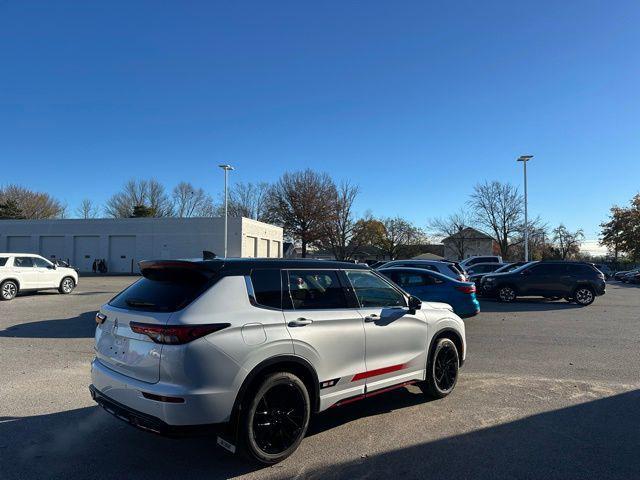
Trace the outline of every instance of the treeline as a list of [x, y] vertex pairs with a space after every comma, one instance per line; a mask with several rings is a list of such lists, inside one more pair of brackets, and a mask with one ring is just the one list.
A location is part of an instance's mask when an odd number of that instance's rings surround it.
[[609, 219], [601, 224], [601, 243], [609, 248], [616, 263], [622, 254], [635, 262], [640, 261], [640, 194], [636, 194], [630, 201], [628, 207], [623, 207], [615, 206], [611, 207]]
[[[524, 236], [524, 202], [518, 188], [510, 184], [494, 181], [477, 184], [460, 211], [444, 217], [432, 218], [424, 229], [401, 217], [376, 217], [368, 211], [358, 216], [355, 206], [360, 187], [349, 182], [336, 183], [327, 173], [308, 170], [284, 173], [275, 183], [233, 183], [229, 192], [229, 215], [246, 217], [275, 224], [283, 227], [286, 238], [300, 247], [303, 256], [307, 256], [311, 248], [326, 251], [341, 260], [351, 260], [371, 246], [386, 257], [411, 256], [421, 253], [419, 246], [430, 242], [427, 232], [438, 241], [448, 237], [455, 256], [461, 259], [467, 257], [475, 234], [470, 227], [484, 232], [493, 238], [502, 257], [515, 260], [523, 258]], [[88, 219], [103, 216], [114, 218], [153, 217], [210, 217], [223, 215], [223, 198], [216, 200], [203, 189], [182, 181], [169, 191], [155, 179], [141, 180], [131, 179], [101, 207], [89, 199], [83, 200], [74, 213], [76, 217]], [[59, 218], [67, 216], [66, 206], [46, 193], [34, 192], [19, 186], [11, 185], [0, 189], [0, 218]], [[558, 258], [578, 258], [583, 237], [582, 230], [570, 231], [563, 225], [551, 229], [538, 217], [529, 221], [529, 250], [531, 259]]]

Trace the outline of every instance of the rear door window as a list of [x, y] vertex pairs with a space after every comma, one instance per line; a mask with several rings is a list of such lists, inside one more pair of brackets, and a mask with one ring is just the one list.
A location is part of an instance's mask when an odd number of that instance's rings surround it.
[[0, 267], [2, 267], [6, 265], [8, 258], [9, 257], [0, 257]]
[[286, 277], [288, 280], [288, 292], [290, 296], [292, 306], [295, 310], [312, 309], [339, 309], [348, 308], [348, 303], [344, 288], [339, 279], [338, 271], [334, 270], [288, 270]]
[[23, 268], [31, 268], [34, 266], [32, 257], [15, 257], [14, 260], [14, 267]]
[[254, 270], [250, 275], [255, 302], [259, 305], [278, 309], [282, 309], [282, 279], [280, 269], [265, 269], [263, 270]]

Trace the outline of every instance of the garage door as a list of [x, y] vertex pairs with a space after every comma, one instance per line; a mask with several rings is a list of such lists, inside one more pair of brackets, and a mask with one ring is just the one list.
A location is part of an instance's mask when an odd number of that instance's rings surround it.
[[136, 247], [136, 236], [111, 236], [109, 239], [109, 261], [108, 268], [111, 273], [127, 273], [138, 272], [135, 257]]
[[245, 236], [244, 241], [243, 256], [252, 258], [257, 256], [257, 237]]
[[29, 236], [8, 236], [8, 252], [13, 253], [35, 253], [32, 248], [31, 237]]
[[92, 271], [93, 260], [99, 258], [100, 248], [100, 236], [76, 236], [74, 239], [74, 255], [73, 264], [82, 272], [88, 272]]
[[65, 255], [65, 236], [40, 236], [40, 244], [39, 253], [44, 257], [50, 260], [58, 259], [62, 259], [66, 260]]
[[267, 239], [259, 239], [258, 247], [258, 254], [257, 256], [261, 258], [265, 258], [269, 257], [269, 240]]

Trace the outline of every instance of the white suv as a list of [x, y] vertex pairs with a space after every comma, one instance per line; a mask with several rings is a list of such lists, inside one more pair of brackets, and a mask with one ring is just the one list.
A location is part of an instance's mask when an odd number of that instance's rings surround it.
[[78, 274], [74, 269], [58, 266], [38, 255], [23, 253], [0, 253], [0, 300], [11, 300], [21, 291], [31, 291], [49, 289], [56, 289], [63, 294], [68, 294], [72, 292], [78, 283]]
[[163, 434], [176, 435], [203, 429], [218, 432], [218, 444], [233, 452], [238, 448], [253, 459], [266, 464], [278, 462], [293, 453], [303, 439], [311, 414], [415, 383], [430, 397], [443, 398], [453, 390], [466, 352], [464, 323], [445, 303], [422, 303], [367, 267], [348, 263], [310, 260], [239, 259], [201, 261], [140, 261], [142, 278], [115, 297], [96, 314], [95, 353], [90, 390], [94, 400], [115, 416], [143, 429]]

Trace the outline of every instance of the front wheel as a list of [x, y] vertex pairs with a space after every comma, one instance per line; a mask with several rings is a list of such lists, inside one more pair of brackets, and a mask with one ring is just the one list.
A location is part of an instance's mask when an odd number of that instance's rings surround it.
[[287, 372], [279, 372], [267, 376], [260, 385], [251, 399], [242, 417], [240, 436], [241, 444], [245, 454], [253, 460], [263, 464], [274, 464], [283, 460], [294, 452], [300, 444], [306, 433], [310, 419], [311, 405], [308, 392], [303, 382], [294, 374]]
[[427, 377], [425, 381], [419, 385], [421, 389], [428, 397], [435, 398], [443, 398], [450, 394], [453, 390], [457, 382], [459, 369], [459, 356], [457, 348], [452, 340], [446, 338], [438, 339], [427, 367]]
[[579, 305], [583, 306], [587, 306], [591, 304], [595, 299], [595, 295], [592, 289], [589, 287], [583, 286], [585, 287], [578, 287], [575, 291], [574, 296], [575, 302]]
[[69, 294], [74, 290], [75, 286], [75, 282], [73, 278], [69, 277], [65, 277], [61, 282], [59, 288], [59, 293], [64, 294]]

